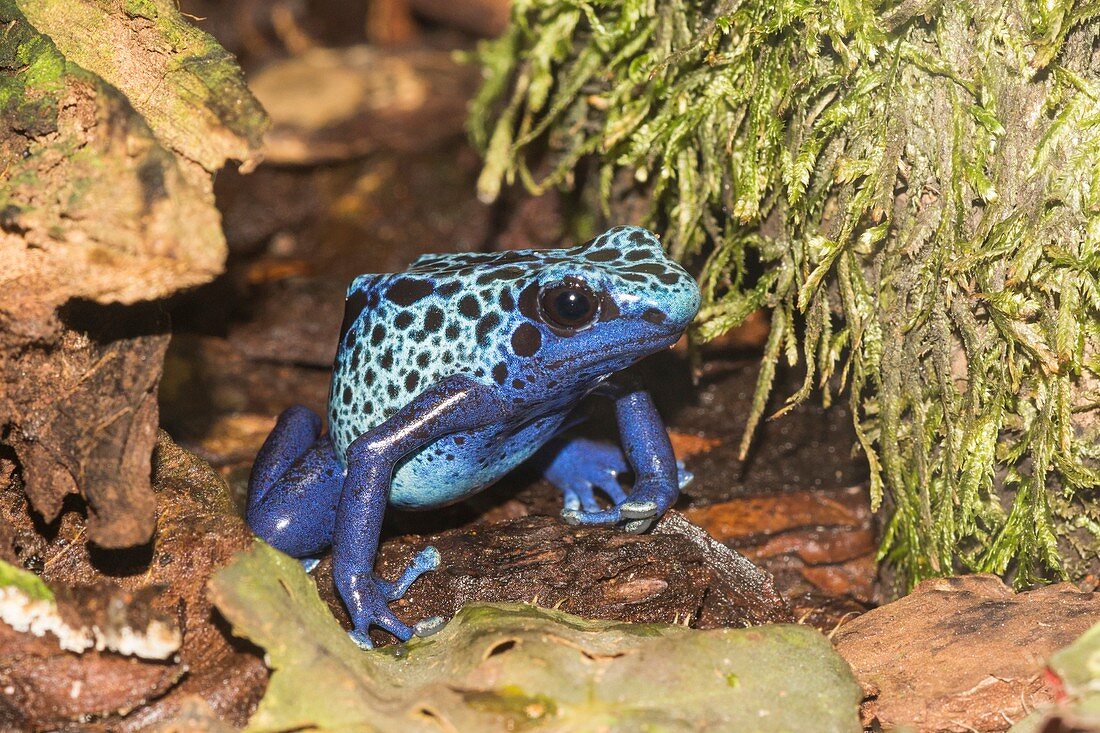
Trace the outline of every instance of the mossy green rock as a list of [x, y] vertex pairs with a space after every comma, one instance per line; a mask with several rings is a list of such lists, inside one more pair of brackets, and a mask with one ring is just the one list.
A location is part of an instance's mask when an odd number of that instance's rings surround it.
[[523, 605], [488, 604], [467, 606], [435, 636], [372, 652], [362, 652], [348, 638], [319, 597], [314, 584], [295, 561], [259, 542], [211, 580], [210, 589], [215, 604], [233, 625], [234, 631], [262, 647], [273, 673], [268, 690], [249, 726], [250, 731], [317, 730], [399, 730], [804, 731], [859, 731], [858, 706], [862, 694], [849, 669], [823, 636], [811, 628], [793, 625], [698, 631], [672, 625], [636, 625], [582, 619], [562, 612]]
[[243, 75], [234, 58], [213, 37], [184, 20], [175, 0], [126, 0], [122, 5], [91, 0], [17, 0], [17, 4], [35, 29], [48, 36], [67, 60], [97, 75], [122, 92], [167, 148], [213, 172], [221, 168], [227, 158], [248, 162], [255, 160], [268, 119], [245, 85]]

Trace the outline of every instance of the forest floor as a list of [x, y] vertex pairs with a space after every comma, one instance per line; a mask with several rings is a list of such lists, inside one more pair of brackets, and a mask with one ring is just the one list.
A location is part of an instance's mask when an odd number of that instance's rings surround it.
[[[614, 530], [573, 528], [557, 520], [561, 495], [545, 481], [522, 468], [491, 489], [460, 505], [429, 513], [390, 512], [379, 567], [386, 576], [429, 540], [443, 551], [443, 568], [422, 577], [395, 609], [404, 620], [452, 614], [467, 601], [527, 601], [597, 619], [680, 623], [704, 629], [778, 619], [813, 626], [830, 637], [864, 688], [864, 724], [888, 728], [905, 722], [921, 730], [1002, 731], [1060, 693], [1045, 671], [1049, 655], [1078, 637], [1100, 616], [1100, 601], [1090, 589], [1064, 585], [1015, 594], [994, 577], [974, 576], [926, 582], [903, 600], [875, 563], [881, 520], [869, 510], [866, 466], [856, 444], [847, 407], [810, 402], [761, 427], [747, 461], [738, 460], [738, 450], [757, 376], [759, 353], [768, 331], [764, 317], [752, 317], [745, 326], [690, 355], [684, 343], [637, 366], [641, 381], [651, 386], [678, 455], [695, 476], [673, 511], [766, 572], [762, 587], [748, 589], [678, 524], [647, 535], [615, 538]], [[360, 273], [400, 271], [422, 253], [568, 245], [565, 205], [551, 196], [531, 200], [513, 191], [489, 207], [474, 195], [480, 160], [464, 137], [465, 104], [477, 86], [477, 69], [456, 61], [453, 50], [470, 50], [475, 37], [441, 19], [413, 33], [396, 21], [387, 33], [402, 44], [364, 44], [361, 18], [337, 3], [318, 3], [326, 12], [296, 18], [292, 3], [244, 3], [233, 12], [198, 0], [182, 6], [242, 60], [251, 85], [274, 120], [265, 162], [248, 175], [225, 170], [215, 184], [231, 255], [224, 276], [171, 302], [172, 335], [160, 392], [161, 426], [175, 442], [208, 462], [227, 483], [238, 512], [243, 506], [252, 459], [282, 409], [301, 403], [323, 414], [347, 282]], [[597, 404], [585, 434], [615, 441], [618, 433], [605, 405]], [[258, 664], [239, 662], [239, 706], [254, 705]], [[324, 601], [347, 624], [326, 561], [314, 575]], [[798, 371], [785, 370], [777, 378], [772, 411], [802, 382]], [[197, 690], [227, 673], [212, 668], [192, 686]], [[247, 540], [236, 532], [224, 546], [241, 547]], [[648, 583], [625, 583], [641, 572]]]

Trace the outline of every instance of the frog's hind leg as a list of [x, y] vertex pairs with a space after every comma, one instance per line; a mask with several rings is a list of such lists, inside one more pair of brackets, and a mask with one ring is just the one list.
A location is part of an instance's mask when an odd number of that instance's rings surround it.
[[[563, 488], [567, 504], [562, 512], [563, 519], [569, 524], [620, 524], [628, 532], [643, 532], [676, 501], [680, 490], [692, 477], [675, 458], [667, 432], [648, 393], [636, 387], [605, 383], [599, 392], [614, 399], [623, 448], [620, 455], [614, 456], [605, 449], [597, 449], [588, 442], [567, 443], [551, 464], [546, 476]], [[579, 481], [603, 489], [615, 504], [607, 509], [592, 508], [591, 487], [587, 496], [582, 492], [554, 480], [555, 468], [560, 475], [579, 474]], [[634, 475], [634, 486], [625, 496], [617, 483], [618, 476], [627, 463]]]
[[[563, 492], [563, 511], [569, 515], [580, 510], [589, 513], [598, 513], [602, 510], [595, 497], [595, 488], [600, 490], [617, 506], [627, 501], [627, 494], [619, 483], [620, 476], [633, 471], [623, 451], [613, 444], [581, 438], [559, 438], [547, 445], [541, 455], [543, 476]], [[677, 484], [681, 490], [690, 483], [694, 477], [681, 461], [677, 461]]]
[[[329, 436], [320, 437], [321, 419], [308, 408], [296, 406], [284, 411], [257, 456], [250, 480], [246, 518], [255, 533], [274, 547], [294, 557], [311, 559], [330, 546], [344, 474]], [[304, 563], [308, 570], [316, 563]]]

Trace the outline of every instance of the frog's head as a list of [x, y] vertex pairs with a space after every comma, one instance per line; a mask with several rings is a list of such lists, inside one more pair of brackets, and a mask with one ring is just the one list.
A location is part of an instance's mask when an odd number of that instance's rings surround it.
[[556, 251], [557, 257], [548, 257], [542, 267], [532, 269], [518, 297], [518, 310], [524, 319], [511, 334], [511, 349], [517, 357], [534, 359], [542, 370], [566, 376], [565, 381], [585, 383], [619, 370], [676, 342], [697, 313], [701, 299], [697, 283], [682, 267], [667, 258], [656, 236], [642, 227], [617, 227], [589, 242], [570, 249]]

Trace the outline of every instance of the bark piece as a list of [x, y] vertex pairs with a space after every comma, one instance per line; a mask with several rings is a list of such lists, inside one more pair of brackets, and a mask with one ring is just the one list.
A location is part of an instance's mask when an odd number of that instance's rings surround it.
[[[235, 512], [226, 486], [209, 465], [160, 435], [153, 463], [153, 482], [162, 511], [154, 543], [126, 550], [92, 550], [83, 541], [83, 521], [76, 511], [65, 511], [51, 529], [35, 523], [17, 486], [0, 493], [0, 524], [13, 527], [18, 544], [0, 546], [0, 555], [29, 567], [41, 569], [44, 581], [52, 585], [92, 586], [109, 582], [122, 597], [145, 598], [153, 586], [160, 591], [148, 604], [148, 611], [175, 619], [184, 639], [175, 662], [127, 661], [123, 672], [104, 666], [99, 653], [76, 655], [59, 650], [56, 640], [49, 640], [50, 647], [30, 646], [26, 664], [15, 669], [3, 666], [8, 656], [4, 637], [0, 637], [0, 670], [9, 670], [9, 683], [26, 694], [8, 700], [7, 721], [50, 719], [55, 727], [60, 725], [59, 715], [69, 722], [92, 710], [103, 712], [102, 724], [110, 730], [139, 731], [162, 722], [195, 717], [186, 705], [198, 698], [225, 724], [242, 725], [264, 691], [268, 673], [256, 649], [232, 637], [215, 613], [207, 596], [205, 581], [237, 552], [254, 544], [253, 535]], [[54, 686], [68, 694], [73, 680], [85, 680], [96, 685], [96, 707], [61, 706], [50, 714]], [[76, 617], [96, 614], [140, 621], [140, 606], [119, 608], [99, 605]], [[47, 684], [37, 678], [39, 667], [51, 676]]]
[[[49, 37], [65, 58], [116, 86], [163, 143], [184, 160], [197, 162], [208, 174], [217, 171], [231, 158], [250, 166], [259, 162], [258, 150], [266, 124], [265, 113], [248, 90], [235, 60], [213, 37], [184, 20], [174, 0], [128, 0], [123, 3], [105, 3], [94, 0], [16, 0], [30, 23]], [[210, 191], [209, 177], [201, 174], [194, 179]]]
[[58, 341], [25, 343], [20, 351], [0, 330], [0, 353], [0, 370], [8, 387], [0, 395], [0, 410], [9, 420], [5, 441], [18, 455], [25, 490], [35, 508], [49, 523], [57, 517], [68, 494], [81, 491], [88, 505], [88, 536], [104, 547], [128, 547], [147, 541], [154, 531], [156, 502], [149, 486], [150, 458], [155, 437], [157, 416], [156, 390], [167, 341], [167, 319], [157, 306], [109, 307], [82, 302], [65, 309]]
[[845, 624], [834, 636], [835, 646], [853, 668], [867, 695], [864, 719], [875, 720], [885, 729], [909, 725], [920, 731], [1004, 731], [1039, 704], [1051, 701], [1052, 693], [1044, 681], [1046, 659], [1085, 632], [1100, 615], [1100, 595], [1082, 592], [1068, 583], [1015, 594], [994, 576], [978, 575], [923, 581], [909, 596], [871, 611]]
[[416, 13], [443, 25], [460, 29], [483, 37], [495, 37], [504, 31], [509, 19], [511, 3], [507, 0], [471, 0], [461, 3], [451, 3], [444, 0], [405, 0], [410, 8]]
[[875, 598], [876, 569], [874, 559], [877, 543], [866, 487], [857, 486], [837, 491], [797, 491], [739, 497], [715, 504], [687, 508], [684, 514], [718, 540], [735, 548], [776, 575], [785, 590], [796, 594], [823, 593], [829, 596], [847, 596], [865, 604]]
[[89, 507], [88, 540], [113, 549], [147, 542], [155, 525], [155, 502], [149, 486], [150, 459], [157, 423], [156, 388], [166, 342], [166, 319], [153, 305], [135, 305], [211, 279], [222, 267], [225, 249], [209, 175], [229, 157], [252, 158], [264, 120], [231, 60], [210, 37], [186, 25], [170, 0], [141, 0], [112, 4], [42, 0], [0, 0], [0, 22], [5, 29], [0, 51], [0, 159], [5, 161], [0, 207], [0, 359], [0, 439], [12, 449], [31, 502], [48, 523], [56, 517], [67, 494], [82, 493]]
[[[441, 551], [442, 567], [418, 580], [402, 600], [391, 605], [399, 617], [410, 623], [435, 615], [452, 618], [464, 604], [475, 602], [531, 602], [591, 618], [639, 622], [674, 622], [702, 628], [734, 627], [792, 620], [788, 605], [775, 590], [771, 577], [731, 550], [711, 540], [675, 512], [670, 512], [650, 534], [636, 535], [605, 527], [572, 527], [551, 516], [530, 516], [444, 532], [430, 537], [405, 536], [382, 544], [377, 571], [385, 578], [395, 577], [418, 550], [431, 543]], [[333, 589], [328, 559], [317, 570], [318, 585], [333, 611], [346, 623], [347, 615]], [[392, 639], [379, 632], [375, 641], [392, 644]]]
[[0, 688], [5, 691], [0, 697], [0, 726], [7, 730], [54, 730], [89, 715], [110, 715], [128, 711], [162, 695], [183, 676], [187, 668], [177, 663], [149, 663], [107, 652], [89, 651], [79, 655], [59, 650], [56, 640], [49, 636], [38, 637], [17, 631], [0, 622]]

